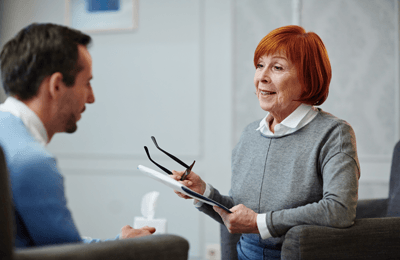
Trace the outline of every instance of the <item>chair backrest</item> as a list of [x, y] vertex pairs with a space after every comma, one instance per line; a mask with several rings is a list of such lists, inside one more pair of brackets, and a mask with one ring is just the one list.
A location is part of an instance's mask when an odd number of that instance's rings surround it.
[[13, 220], [12, 205], [9, 179], [4, 153], [0, 146], [0, 260], [7, 260], [12, 259], [13, 247]]
[[389, 193], [388, 206], [387, 217], [400, 217], [400, 140], [395, 146], [393, 153], [391, 169], [390, 180]]

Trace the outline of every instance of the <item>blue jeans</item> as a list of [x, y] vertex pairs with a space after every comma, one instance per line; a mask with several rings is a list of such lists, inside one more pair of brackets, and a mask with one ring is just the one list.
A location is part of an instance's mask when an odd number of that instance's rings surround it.
[[259, 234], [243, 234], [237, 244], [238, 260], [273, 260], [281, 258], [281, 252], [280, 248], [273, 244], [261, 240]]

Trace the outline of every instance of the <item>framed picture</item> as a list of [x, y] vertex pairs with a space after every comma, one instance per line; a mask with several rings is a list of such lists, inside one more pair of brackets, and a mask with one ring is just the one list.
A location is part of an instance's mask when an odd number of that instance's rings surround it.
[[86, 32], [99, 32], [120, 31], [124, 31], [136, 29], [138, 26], [138, 0], [65, 0], [66, 7], [65, 24], [70, 27]]

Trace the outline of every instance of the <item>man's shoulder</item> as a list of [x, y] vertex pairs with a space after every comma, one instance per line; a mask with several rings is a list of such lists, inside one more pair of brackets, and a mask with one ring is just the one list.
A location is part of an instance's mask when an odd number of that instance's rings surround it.
[[7, 165], [11, 181], [13, 185], [13, 191], [23, 190], [31, 186], [42, 187], [50, 185], [52, 187], [62, 187], [63, 178], [57, 167], [56, 161], [45, 149], [33, 144], [28, 144], [24, 147], [19, 147], [13, 150], [8, 150]]
[[[17, 117], [8, 112], [4, 112], [0, 111], [0, 146], [21, 146], [25, 147], [28, 143], [34, 146], [39, 143], [36, 140], [31, 134], [20, 118]], [[45, 148], [41, 145], [35, 147], [40, 150]]]
[[19, 119], [19, 121], [21, 120], [10, 112], [6, 111], [4, 111], [0, 110], [0, 121], [5, 121], [5, 120], [9, 122], [18, 121]]
[[9, 170], [12, 171], [15, 167], [22, 168], [35, 168], [35, 165], [43, 166], [46, 165], [51, 165], [55, 163], [55, 159], [44, 146], [37, 142], [35, 138], [33, 138], [20, 119], [7, 112], [0, 112], [0, 145], [4, 152]]
[[9, 112], [6, 112], [0, 111], [0, 138], [7, 139], [11, 139], [16, 137], [20, 139], [23, 138], [27, 138], [31, 137], [27, 129], [23, 123], [21, 119], [15, 116]]

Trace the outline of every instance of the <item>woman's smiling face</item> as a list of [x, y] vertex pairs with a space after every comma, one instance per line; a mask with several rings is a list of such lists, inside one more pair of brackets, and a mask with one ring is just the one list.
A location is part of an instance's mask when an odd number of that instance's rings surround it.
[[258, 61], [254, 78], [254, 82], [256, 89], [256, 93], [260, 103], [261, 108], [266, 111], [270, 112], [274, 119], [280, 122], [293, 112], [302, 102], [296, 101], [301, 97], [302, 91], [300, 82], [299, 82], [296, 68], [292, 62], [282, 53], [276, 53], [274, 54], [261, 56]]

